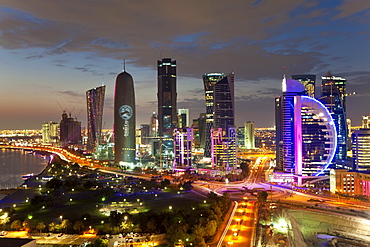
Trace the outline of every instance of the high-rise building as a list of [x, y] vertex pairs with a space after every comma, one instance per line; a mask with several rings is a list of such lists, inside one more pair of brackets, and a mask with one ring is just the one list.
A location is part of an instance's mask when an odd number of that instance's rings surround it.
[[173, 167], [190, 167], [192, 163], [192, 150], [193, 136], [193, 132], [192, 128], [179, 128], [174, 130], [174, 136], [175, 156], [174, 160]]
[[329, 71], [327, 75], [322, 77], [322, 96], [326, 96], [337, 92], [333, 92], [335, 86], [336, 89], [337, 87], [339, 98], [340, 96], [340, 101], [343, 107], [345, 113], [346, 111], [346, 97], [347, 99], [346, 84], [347, 80], [346, 79], [339, 76], [336, 76], [332, 75], [330, 71]]
[[158, 61], [158, 91], [157, 95], [158, 101], [158, 120], [159, 126], [158, 131], [160, 137], [164, 138], [163, 144], [166, 145], [166, 150], [173, 150], [172, 143], [173, 145], [173, 131], [177, 124], [177, 92], [176, 85], [177, 81], [176, 74], [176, 60], [172, 60], [171, 58], [164, 58], [160, 61]]
[[347, 127], [347, 151], [348, 151], [352, 150], [352, 129], [351, 131], [352, 124], [351, 119], [348, 119], [347, 117], [346, 121]]
[[205, 138], [206, 114], [204, 113], [200, 113], [199, 117], [197, 119], [193, 119], [193, 123], [192, 125], [194, 137], [193, 144], [194, 144], [194, 148], [197, 148], [204, 149], [205, 143]]
[[88, 133], [87, 148], [86, 148], [88, 152], [95, 152], [101, 141], [102, 122], [103, 118], [103, 108], [104, 104], [105, 90], [106, 86], [104, 85], [99, 87], [91, 89], [86, 91], [87, 109], [87, 124], [88, 128], [87, 129]]
[[189, 113], [189, 109], [178, 109], [178, 126], [179, 128], [183, 128], [190, 127]]
[[71, 113], [68, 118], [68, 114], [64, 111], [62, 115], [62, 119], [60, 123], [60, 140], [62, 147], [66, 147], [70, 145], [79, 144], [81, 144], [82, 140], [81, 129], [81, 122], [78, 121], [71, 117]]
[[275, 132], [276, 132], [275, 136], [276, 148], [276, 170], [281, 172], [285, 170], [283, 164], [284, 160], [283, 137], [283, 132], [282, 111], [282, 100], [283, 98], [284, 97], [280, 96], [275, 98]]
[[204, 156], [207, 157], [211, 157], [211, 128], [217, 129], [221, 127], [226, 134], [228, 127], [235, 127], [234, 110], [234, 72], [227, 75], [223, 73], [209, 73], [203, 75], [203, 80], [205, 92], [206, 114], [206, 132]]
[[337, 150], [336, 154], [335, 159], [340, 160], [345, 160], [347, 157], [347, 138], [346, 113], [346, 79], [339, 77], [334, 76], [329, 73], [327, 76], [322, 77], [322, 95], [319, 99], [329, 110], [331, 112], [337, 131]]
[[245, 127], [239, 127], [236, 129], [237, 133], [237, 147], [241, 148], [245, 148]]
[[305, 74], [301, 75], [292, 75], [291, 78], [300, 82], [304, 85], [305, 90], [305, 94], [311, 97], [315, 97], [315, 87], [316, 75], [312, 75]]
[[145, 145], [148, 144], [149, 144], [150, 130], [150, 126], [147, 124], [142, 124], [140, 125], [141, 135], [141, 143]]
[[157, 115], [154, 111], [150, 119], [150, 127], [149, 136], [152, 137], [158, 137], [158, 113]]
[[254, 149], [255, 147], [255, 143], [254, 126], [254, 122], [252, 121], [248, 121], [244, 123], [245, 139], [245, 148], [248, 149]]
[[59, 123], [51, 121], [49, 122], [44, 122], [42, 125], [42, 138], [43, 144], [48, 145], [54, 145], [58, 143], [58, 135]]
[[276, 125], [282, 133], [276, 133], [276, 136], [280, 136], [279, 143], [281, 151], [280, 158], [283, 161], [279, 165], [280, 170], [284, 172], [294, 174], [297, 180], [298, 184], [302, 184], [304, 179], [322, 175], [328, 175], [329, 171], [329, 166], [332, 162], [335, 153], [337, 140], [336, 131], [332, 117], [327, 108], [320, 102], [314, 98], [305, 95], [305, 88], [299, 81], [283, 78], [283, 91], [282, 95], [276, 102], [276, 115], [282, 114], [276, 118]]
[[362, 128], [370, 129], [370, 116], [368, 115], [366, 116], [362, 116]]
[[134, 163], [136, 154], [135, 131], [136, 117], [134, 84], [132, 76], [124, 71], [116, 77], [114, 96], [114, 132], [115, 154], [115, 163], [124, 165], [126, 163]]
[[232, 169], [236, 169], [236, 155], [237, 135], [235, 127], [229, 127], [226, 132], [219, 128], [215, 129], [215, 128], [211, 129], [211, 163], [212, 167], [216, 167], [221, 170], [225, 171], [226, 173]]
[[353, 168], [358, 171], [370, 171], [370, 129], [361, 129], [353, 132], [352, 137], [352, 146], [353, 164]]

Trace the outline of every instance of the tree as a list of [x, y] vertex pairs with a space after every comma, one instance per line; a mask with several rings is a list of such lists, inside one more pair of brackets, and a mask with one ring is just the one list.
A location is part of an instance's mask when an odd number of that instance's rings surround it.
[[183, 186], [183, 187], [185, 191], [189, 191], [192, 190], [193, 186], [192, 187], [192, 182], [190, 181], [188, 181], [184, 183]]
[[63, 232], [63, 229], [66, 233], [68, 230], [69, 227], [70, 229], [71, 224], [69, 220], [67, 219], [63, 219], [61, 225], [60, 223], [60, 228]]
[[82, 221], [76, 221], [73, 226], [73, 229], [79, 233], [82, 233], [80, 232], [84, 229], [84, 225]]
[[52, 179], [45, 184], [46, 188], [52, 189], [56, 190], [62, 186], [63, 186], [63, 184], [62, 180], [55, 178]]
[[40, 222], [36, 225], [36, 229], [41, 233], [46, 227], [47, 226], [43, 223], [45, 222]]
[[169, 179], [165, 179], [161, 181], [161, 185], [162, 187], [166, 187], [170, 185], [171, 184]]
[[106, 239], [102, 239], [100, 238], [98, 239], [93, 243], [86, 246], [91, 247], [106, 247], [108, 246], [108, 242], [110, 242]]
[[22, 228], [22, 222], [20, 220], [16, 220], [12, 222], [10, 227], [12, 228], [10, 229], [19, 230]]
[[55, 231], [57, 227], [56, 223], [53, 222], [49, 224], [48, 227], [49, 231], [54, 232]]

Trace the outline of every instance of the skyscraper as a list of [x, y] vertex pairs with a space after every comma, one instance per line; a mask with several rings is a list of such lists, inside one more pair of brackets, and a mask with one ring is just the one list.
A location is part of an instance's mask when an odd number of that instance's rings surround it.
[[178, 119], [179, 117], [178, 126], [180, 128], [190, 127], [189, 113], [189, 109], [178, 109]]
[[311, 97], [315, 97], [315, 87], [316, 75], [308, 75], [302, 74], [304, 75], [292, 75], [291, 78], [300, 82], [304, 85], [305, 91], [306, 91], [305, 94]]
[[115, 163], [135, 163], [135, 154], [136, 150], [135, 143], [135, 128], [136, 120], [135, 99], [134, 84], [133, 79], [131, 75], [124, 71], [116, 77], [114, 96], [114, 132], [115, 154]]
[[214, 129], [222, 128], [223, 131], [227, 131], [228, 127], [235, 127], [234, 118], [234, 72], [227, 75], [223, 73], [209, 73], [203, 75], [203, 80], [205, 93], [206, 113], [206, 132], [204, 156], [207, 157], [211, 157], [211, 128], [216, 128]]
[[[165, 58], [158, 62], [158, 91], [157, 95], [158, 101], [158, 117], [159, 127], [158, 131], [160, 137], [172, 139], [173, 135], [173, 131], [177, 124], [177, 95], [176, 84], [177, 80], [176, 75], [176, 60], [171, 60], [171, 58]], [[172, 144], [173, 142], [166, 143], [167, 149], [173, 149]]]
[[175, 167], [185, 167], [183, 166], [191, 167], [192, 152], [193, 134], [193, 129], [191, 128], [179, 128], [174, 130], [174, 135], [175, 157], [173, 165]]
[[353, 168], [358, 171], [369, 171], [370, 167], [370, 129], [360, 129], [353, 132], [352, 137], [352, 143], [353, 163]]
[[157, 115], [154, 111], [150, 119], [150, 125], [149, 136], [152, 137], [158, 137], [158, 113]]
[[249, 149], [253, 149], [255, 148], [255, 144], [254, 127], [254, 122], [252, 121], [248, 121], [244, 123], [245, 139], [245, 148]]
[[362, 116], [362, 128], [365, 128], [370, 129], [370, 116], [368, 115], [366, 116]]
[[341, 160], [345, 160], [347, 157], [347, 138], [346, 113], [346, 79], [339, 77], [334, 76], [329, 72], [327, 76], [322, 77], [322, 95], [319, 100], [327, 107], [332, 114], [337, 131], [337, 143], [338, 145], [335, 159]]
[[277, 125], [282, 133], [277, 133], [277, 140], [280, 146], [278, 150], [283, 152], [278, 155], [283, 162], [279, 165], [279, 169], [287, 173], [294, 174], [300, 186], [305, 180], [315, 176], [328, 175], [330, 166], [335, 155], [337, 144], [337, 139], [336, 130], [333, 119], [329, 111], [321, 102], [314, 98], [305, 95], [305, 88], [299, 81], [283, 78], [283, 93], [281, 97], [276, 100], [276, 115], [282, 114], [280, 117], [276, 117]]
[[76, 144], [81, 144], [82, 139], [81, 130], [81, 122], [78, 121], [71, 117], [71, 113], [68, 118], [68, 114], [64, 111], [62, 115], [62, 119], [60, 123], [60, 139], [62, 147], [66, 147], [71, 144], [73, 145]]
[[102, 121], [103, 117], [103, 108], [104, 104], [105, 90], [106, 86], [104, 85], [99, 87], [88, 90], [86, 93], [87, 107], [88, 133], [87, 152], [95, 152], [97, 147], [101, 142]]
[[49, 122], [44, 122], [42, 125], [42, 136], [43, 144], [49, 145], [50, 144], [54, 145], [58, 143], [58, 133], [59, 123], [51, 121]]

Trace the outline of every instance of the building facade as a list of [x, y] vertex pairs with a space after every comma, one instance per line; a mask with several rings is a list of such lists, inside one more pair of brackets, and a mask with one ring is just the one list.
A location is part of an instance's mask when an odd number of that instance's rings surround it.
[[61, 146], [64, 147], [71, 145], [81, 144], [82, 140], [81, 129], [81, 122], [80, 122], [70, 116], [72, 115], [70, 113], [69, 117], [66, 112], [63, 112], [62, 117], [59, 128], [60, 128], [60, 138]]
[[254, 126], [254, 122], [252, 121], [246, 121], [248, 122], [244, 122], [245, 140], [245, 148], [248, 149], [255, 149], [255, 143]]
[[347, 140], [348, 134], [347, 134], [346, 111], [346, 79], [328, 74], [328, 76], [322, 77], [322, 95], [319, 99], [329, 110], [334, 120], [337, 131], [337, 150], [335, 158], [337, 160], [345, 160], [347, 157]]
[[97, 147], [101, 144], [101, 135], [103, 119], [103, 111], [105, 94], [105, 90], [106, 86], [104, 85], [99, 87], [91, 89], [86, 91], [87, 109], [87, 127], [88, 135], [87, 146], [86, 148], [88, 152], [95, 152]]
[[174, 160], [173, 167], [191, 167], [192, 163], [192, 155], [193, 133], [193, 129], [191, 128], [176, 128], [174, 131], [174, 139], [175, 153], [174, 151], [175, 156]]
[[216, 129], [221, 128], [226, 133], [228, 128], [235, 127], [234, 102], [234, 72], [227, 75], [223, 73], [209, 73], [203, 75], [203, 80], [205, 93], [206, 113], [206, 129], [205, 142], [204, 157], [211, 157], [211, 130], [212, 128]]
[[159, 136], [161, 139], [161, 145], [163, 145], [163, 149], [160, 149], [169, 153], [173, 152], [173, 131], [177, 125], [178, 118], [177, 117], [177, 89], [176, 64], [176, 60], [172, 60], [171, 58], [164, 58], [160, 61], [157, 61], [158, 77], [158, 89], [157, 93], [158, 103], [158, 122], [159, 126], [158, 131]]
[[352, 145], [353, 165], [353, 169], [357, 171], [370, 171], [370, 129], [358, 129], [360, 130], [355, 130], [352, 135]]
[[282, 96], [276, 99], [276, 115], [280, 114], [280, 116], [276, 116], [277, 130], [282, 131], [275, 136], [280, 136], [279, 143], [279, 156], [281, 163], [277, 165], [277, 170], [289, 173], [294, 174], [298, 185], [302, 185], [305, 181], [311, 177], [321, 176], [329, 174], [329, 167], [335, 155], [337, 138], [335, 125], [330, 113], [326, 107], [321, 102], [314, 98], [305, 95], [305, 87], [298, 81], [284, 78], [282, 85]]
[[178, 126], [179, 128], [183, 128], [190, 127], [190, 120], [189, 109], [178, 109]]
[[370, 174], [368, 173], [355, 171], [351, 170], [341, 169], [330, 169], [330, 192], [334, 194], [343, 194], [351, 196], [363, 196], [370, 197]]
[[316, 75], [304, 74], [302, 75], [293, 75], [292, 74], [291, 79], [299, 81], [303, 86], [304, 84], [305, 91], [305, 95], [315, 98], [315, 87]]
[[136, 152], [135, 133], [136, 117], [134, 83], [132, 76], [124, 71], [116, 77], [114, 96], [114, 137], [115, 163], [123, 165], [128, 164], [132, 164], [135, 162]]
[[42, 140], [44, 145], [57, 145], [59, 141], [58, 134], [59, 127], [59, 123], [51, 121], [49, 122], [44, 122], [42, 125]]

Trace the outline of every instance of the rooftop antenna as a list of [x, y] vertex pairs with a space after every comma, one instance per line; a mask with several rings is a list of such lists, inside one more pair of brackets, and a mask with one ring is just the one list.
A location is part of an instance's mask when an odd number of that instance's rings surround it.
[[123, 59], [123, 71], [125, 71], [125, 59]]
[[284, 79], [286, 79], [286, 66], [283, 66], [284, 74]]
[[102, 76], [102, 86], [104, 86], [104, 76]]
[[160, 59], [162, 59], [162, 48], [160, 51]]

